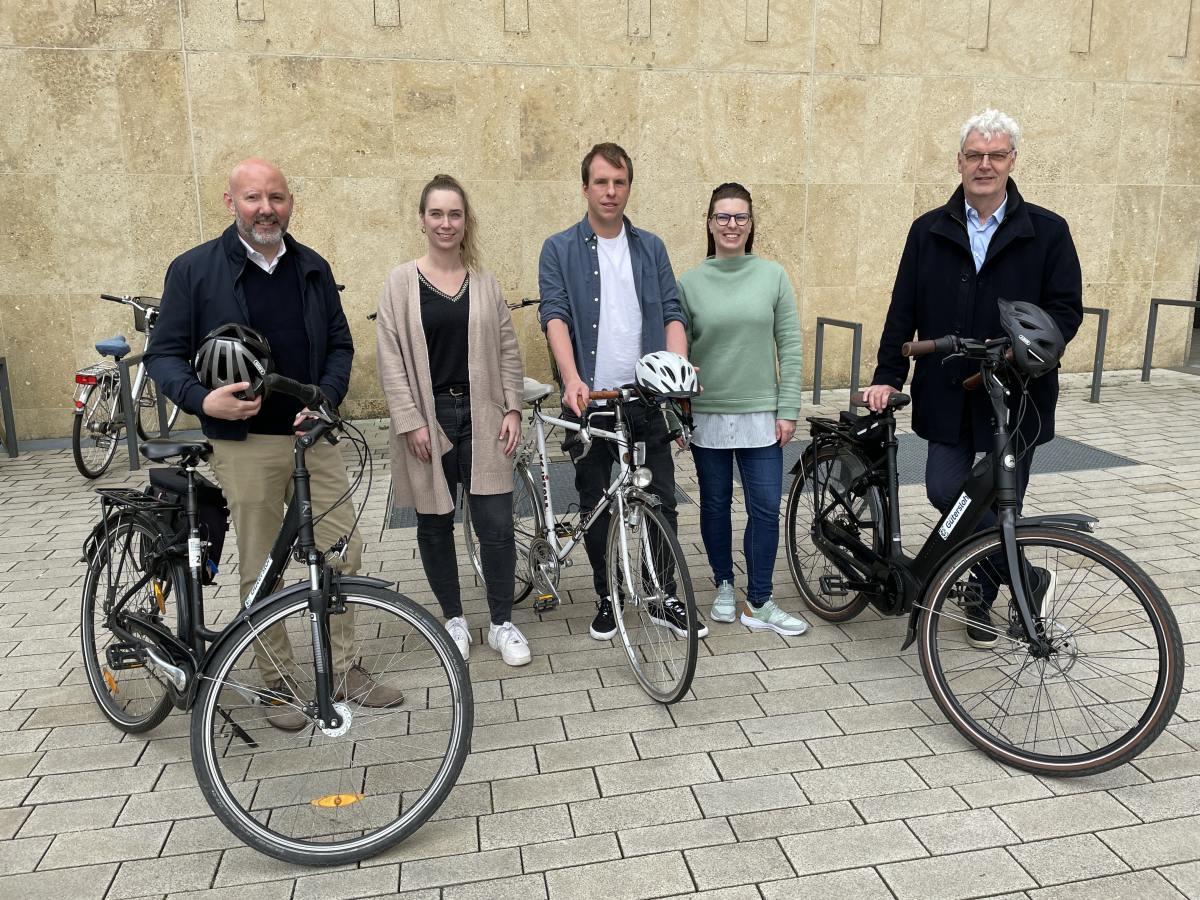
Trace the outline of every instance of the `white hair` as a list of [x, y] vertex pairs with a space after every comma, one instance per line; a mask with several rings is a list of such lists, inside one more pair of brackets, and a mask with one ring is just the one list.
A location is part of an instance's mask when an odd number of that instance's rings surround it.
[[1011, 117], [1000, 111], [993, 108], [989, 108], [969, 118], [962, 126], [960, 133], [960, 151], [964, 145], [971, 132], [978, 132], [985, 140], [990, 140], [993, 136], [1004, 134], [1010, 138], [1012, 149], [1016, 151], [1020, 138], [1020, 127]]

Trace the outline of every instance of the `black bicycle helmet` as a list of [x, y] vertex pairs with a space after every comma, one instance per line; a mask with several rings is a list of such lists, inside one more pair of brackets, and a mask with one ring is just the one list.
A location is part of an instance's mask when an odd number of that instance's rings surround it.
[[1024, 301], [1011, 302], [1000, 298], [998, 302], [1002, 327], [1012, 341], [1013, 364], [1017, 370], [1031, 377], [1038, 377], [1055, 369], [1065, 349], [1065, 341], [1058, 326], [1045, 310], [1035, 304]]
[[264, 377], [273, 371], [273, 362], [268, 341], [260, 332], [235, 322], [215, 328], [203, 340], [195, 357], [194, 366], [198, 378], [204, 386], [212, 389], [240, 382], [248, 382], [251, 388], [234, 393], [239, 399], [251, 400], [262, 394]]

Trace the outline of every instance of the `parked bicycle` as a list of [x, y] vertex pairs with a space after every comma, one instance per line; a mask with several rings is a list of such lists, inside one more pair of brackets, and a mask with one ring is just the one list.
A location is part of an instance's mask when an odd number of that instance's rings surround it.
[[[530, 408], [529, 428], [515, 455], [513, 504], [518, 562], [515, 594], [519, 601], [535, 591], [534, 609], [542, 614], [559, 606], [558, 585], [562, 569], [570, 563], [571, 553], [603, 511], [611, 509], [606, 554], [610, 595], [614, 600], [619, 640], [638, 681], [651, 698], [667, 704], [676, 702], [688, 692], [696, 667], [700, 624], [687, 565], [675, 534], [659, 508], [660, 500], [648, 490], [652, 476], [644, 465], [645, 446], [632, 431], [631, 412], [648, 404], [659, 408], [672, 425], [672, 436], [686, 436], [686, 420], [673, 401], [636, 386], [590, 393], [592, 399], [611, 401], [611, 407], [589, 409], [581, 422], [550, 416], [541, 407], [555, 388], [526, 378], [524, 400]], [[554, 506], [546, 441], [547, 428], [560, 427], [575, 434], [585, 452], [613, 453], [619, 469], [594, 509], [558, 515]], [[463, 528], [470, 560], [482, 580], [482, 563], [470, 520], [469, 505], [463, 504]]]
[[[86, 478], [97, 479], [107, 470], [125, 436], [126, 422], [120, 391], [119, 362], [132, 351], [123, 334], [95, 343], [96, 350], [106, 359], [75, 372], [74, 419], [72, 429], [72, 449], [76, 467]], [[139, 439], [143, 441], [160, 432], [157, 390], [143, 363], [139, 362], [131, 384], [131, 399], [137, 412], [136, 427]], [[101, 299], [132, 307], [135, 329], [150, 337], [158, 315], [159, 298], [140, 296], [121, 296], [101, 294]], [[179, 409], [164, 397], [168, 433], [178, 419]]]
[[[255, 584], [239, 608], [220, 610], [221, 630], [207, 627], [203, 591], [215, 535], [202, 503], [207, 484], [197, 469], [212, 451], [208, 441], [149, 440], [141, 454], [152, 461], [178, 460], [185, 485], [178, 502], [129, 489], [99, 489], [103, 516], [84, 546], [87, 569], [82, 598], [82, 646], [88, 684], [108, 721], [131, 734], [155, 728], [174, 708], [191, 709], [190, 746], [197, 782], [216, 816], [244, 842], [271, 856], [300, 864], [325, 865], [355, 861], [374, 855], [410, 835], [437, 810], [454, 785], [469, 750], [473, 719], [472, 691], [465, 665], [440, 623], [421, 606], [376, 578], [339, 575], [329, 560], [346, 548], [348, 534], [326, 553], [316, 547], [305, 451], [318, 440], [348, 439], [359, 453], [358, 485], [371, 462], [362, 434], [330, 408], [318, 388], [269, 374], [266, 387], [295, 397], [318, 414], [311, 429], [295, 441], [293, 496], [280, 532]], [[285, 732], [271, 725], [272, 710], [297, 710], [309, 721], [298, 731]], [[307, 568], [303, 581], [278, 588], [290, 555]], [[403, 697], [386, 708], [370, 697], [378, 685], [398, 690]], [[288, 662], [278, 650], [281, 633], [293, 650]], [[338, 671], [348, 645], [350, 665]]]
[[[1113, 769], [1145, 750], [1165, 728], [1180, 696], [1184, 670], [1183, 646], [1176, 618], [1160, 590], [1136, 562], [1089, 534], [1098, 520], [1082, 513], [1018, 516], [1013, 436], [1009, 429], [1005, 393], [1024, 390], [1026, 378], [1006, 357], [1014, 340], [1012, 334], [988, 342], [950, 336], [904, 344], [905, 356], [947, 352], [977, 362], [994, 414], [993, 450], [978, 462], [962, 486], [959, 499], [939, 521], [914, 559], [904, 554], [901, 539], [895, 411], [909, 404], [907, 395], [892, 394], [886, 411], [861, 416], [844, 411], [838, 421], [810, 417], [812, 441], [795, 468], [786, 508], [787, 551], [791, 574], [810, 610], [825, 621], [846, 622], [871, 604], [884, 614], [910, 616], [904, 649], [917, 640], [921, 670], [936, 702], [951, 723], [974, 745], [1001, 762], [1039, 774], [1081, 776]], [[976, 534], [977, 524], [995, 503], [999, 525]], [[969, 636], [967, 628], [982, 629], [982, 641]]]

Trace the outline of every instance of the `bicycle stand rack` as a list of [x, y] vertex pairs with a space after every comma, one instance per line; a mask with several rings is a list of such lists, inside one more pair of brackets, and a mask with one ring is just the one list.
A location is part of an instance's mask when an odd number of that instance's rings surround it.
[[19, 450], [8, 372], [8, 367], [6, 357], [0, 356], [0, 409], [2, 409], [3, 425], [3, 442], [9, 458], [17, 458]]
[[1158, 312], [1159, 306], [1170, 306], [1183, 307], [1195, 309], [1200, 308], [1200, 301], [1157, 298], [1151, 298], [1142, 368], [1141, 382], [1150, 382], [1151, 363], [1157, 323]]
[[852, 395], [859, 388], [859, 370], [861, 354], [862, 330], [862, 323], [852, 322], [825, 317], [817, 317], [815, 342], [813, 404], [820, 405], [823, 364], [824, 330], [827, 325], [850, 329], [853, 334], [850, 391]]
[[[138, 447], [137, 425], [140, 411], [133, 406], [131, 368], [141, 363], [143, 355], [139, 353], [127, 356], [118, 361], [120, 397], [125, 418], [126, 440], [129, 459], [129, 471], [137, 471], [140, 467]], [[158, 437], [169, 437], [170, 428], [166, 406], [166, 398], [156, 385], [157, 416], [159, 426]], [[146, 378], [150, 377], [147, 371]]]
[[1097, 315], [1098, 321], [1091, 389], [1089, 400], [1094, 403], [1099, 403], [1110, 310], [1105, 308], [1083, 307], [1083, 313]]

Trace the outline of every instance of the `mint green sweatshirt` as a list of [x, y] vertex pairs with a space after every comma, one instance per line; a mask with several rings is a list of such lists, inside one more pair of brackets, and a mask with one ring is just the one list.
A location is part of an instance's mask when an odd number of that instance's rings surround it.
[[703, 392], [692, 400], [693, 410], [704, 413], [741, 413], [773, 411], [778, 419], [798, 420], [801, 388], [801, 333], [793, 290], [782, 266], [750, 253], [736, 258], [722, 259], [710, 258], [684, 273], [678, 280], [679, 297], [688, 318], [689, 359], [698, 366]]

